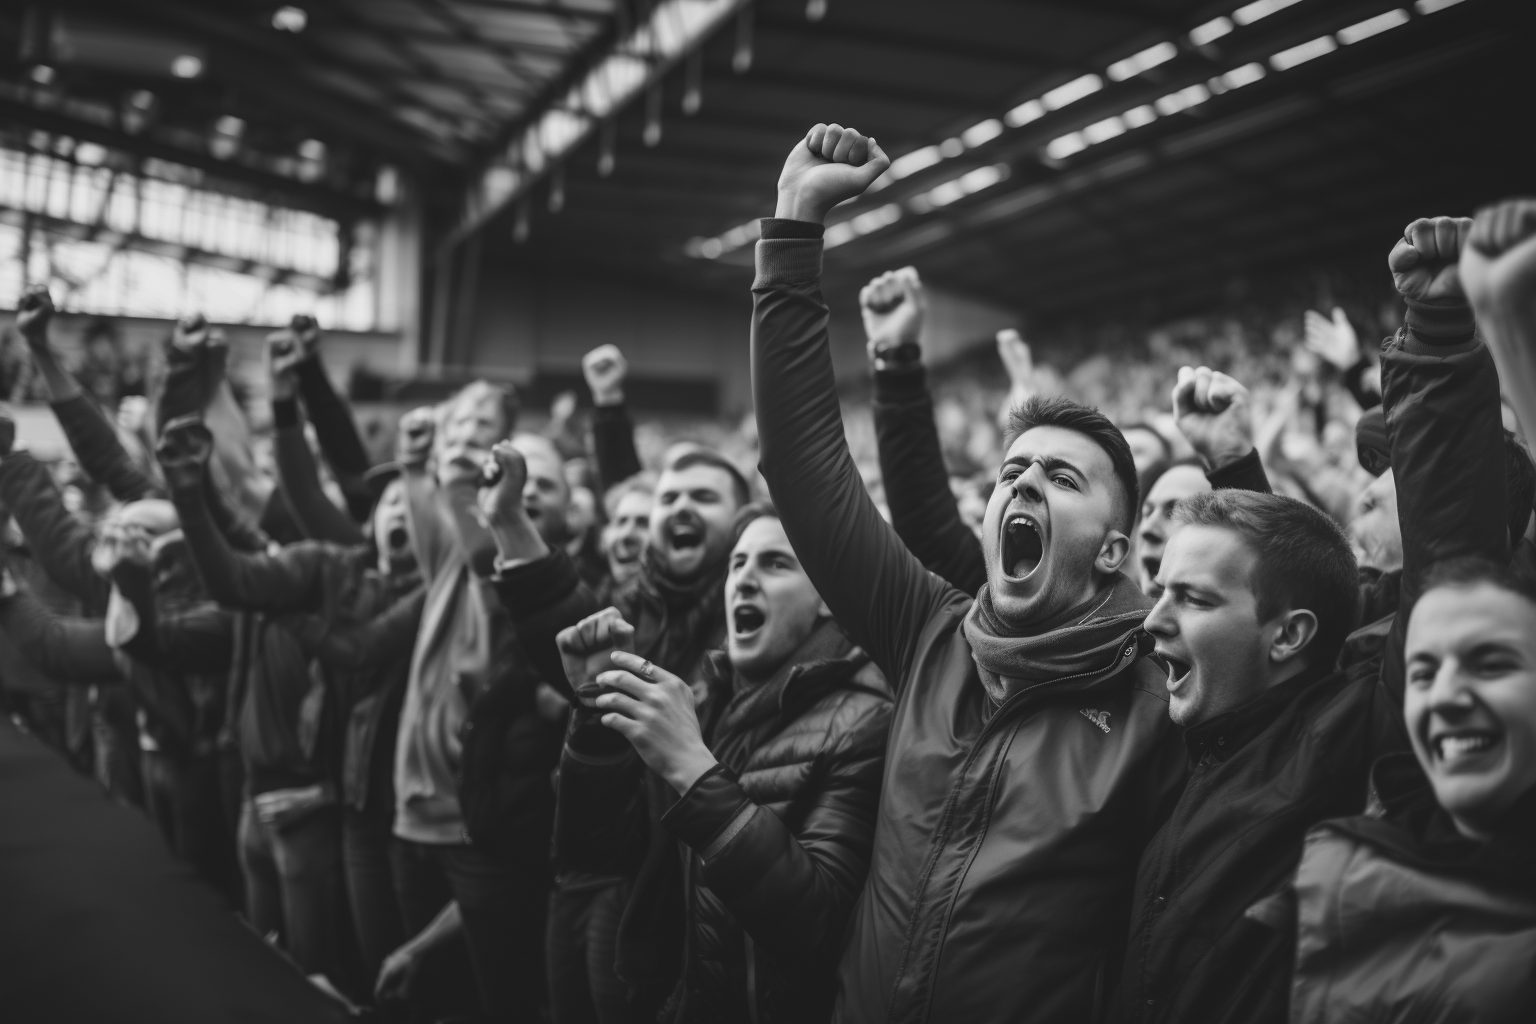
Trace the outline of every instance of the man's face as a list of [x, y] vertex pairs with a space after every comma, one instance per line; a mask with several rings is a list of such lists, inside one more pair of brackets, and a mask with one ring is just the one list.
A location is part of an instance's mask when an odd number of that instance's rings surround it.
[[762, 681], [776, 672], [813, 632], [820, 616], [828, 614], [817, 592], [796, 557], [780, 521], [774, 517], [761, 517], [749, 523], [730, 555], [726, 587], [729, 656], [735, 669], [750, 681]]
[[1168, 447], [1160, 436], [1145, 428], [1133, 428], [1123, 433], [1130, 448], [1138, 476], [1146, 472], [1148, 468], [1168, 457]]
[[1267, 651], [1271, 632], [1258, 621], [1257, 600], [1250, 584], [1258, 558], [1242, 537], [1233, 531], [1191, 523], [1181, 527], [1167, 544], [1159, 579], [1164, 591], [1146, 621], [1146, 629], [1157, 639], [1156, 652], [1169, 666], [1170, 718], [1181, 727], [1193, 726], [1240, 705], [1264, 689]]
[[639, 490], [632, 490], [623, 494], [616, 505], [614, 516], [603, 529], [602, 545], [615, 583], [622, 583], [639, 573], [641, 556], [649, 529], [653, 499], [650, 494]]
[[1484, 583], [1466, 587], [1440, 587], [1423, 594], [1413, 611], [1406, 637], [1407, 686], [1405, 692], [1405, 721], [1416, 756], [1435, 789], [1436, 799], [1464, 832], [1475, 835], [1490, 832], [1515, 802], [1536, 784], [1536, 603], [1491, 584]]
[[732, 518], [738, 508], [732, 479], [726, 470], [707, 465], [695, 464], [682, 469], [666, 470], [658, 481], [650, 528], [650, 539], [675, 579], [689, 579], [723, 562], [729, 551]]
[[983, 532], [983, 549], [994, 608], [1006, 623], [1023, 626], [1042, 621], [1090, 597], [1098, 585], [1095, 562], [1111, 537], [1118, 537], [1118, 555], [1110, 554], [1103, 571], [1118, 568], [1128, 545], [1119, 528], [1120, 492], [1108, 454], [1085, 435], [1063, 428], [1044, 426], [1025, 431], [1011, 446], [988, 505]]
[[1162, 474], [1153, 485], [1143, 502], [1138, 537], [1138, 564], [1140, 590], [1155, 599], [1162, 595], [1164, 589], [1157, 580], [1167, 544], [1176, 526], [1171, 517], [1174, 506], [1182, 499], [1212, 490], [1203, 471], [1196, 465], [1173, 466]]
[[403, 481], [397, 477], [387, 484], [374, 508], [372, 520], [373, 535], [381, 556], [381, 568], [392, 573], [408, 572], [415, 566], [415, 556], [409, 537], [406, 493]]
[[524, 456], [527, 472], [523, 493], [523, 508], [545, 542], [552, 545], [565, 542], [569, 534], [567, 516], [570, 494], [563, 470], [563, 461], [553, 447], [539, 439], [520, 437], [513, 439], [512, 444]]
[[501, 398], [492, 393], [462, 397], [451, 405], [444, 419], [439, 444], [444, 452], [466, 447], [488, 451], [496, 442], [504, 437], [508, 428], [503, 418]]
[[1403, 548], [1393, 473], [1389, 468], [1357, 497], [1354, 510], [1346, 532], [1358, 564], [1385, 572], [1401, 569], [1403, 564]]

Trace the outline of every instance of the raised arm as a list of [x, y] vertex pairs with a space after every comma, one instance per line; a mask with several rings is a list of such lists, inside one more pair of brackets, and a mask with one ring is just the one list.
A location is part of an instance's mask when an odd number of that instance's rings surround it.
[[1479, 211], [1461, 257], [1460, 275], [1477, 320], [1478, 330], [1497, 364], [1499, 380], [1517, 416], [1527, 448], [1536, 452], [1536, 198], [1510, 199]]
[[1402, 694], [1402, 639], [1407, 616], [1420, 591], [1426, 570], [1440, 560], [1471, 555], [1505, 563], [1511, 551], [1498, 374], [1490, 350], [1475, 336], [1473, 319], [1459, 282], [1456, 262], [1471, 226], [1470, 219], [1445, 217], [1413, 221], [1388, 258], [1395, 282], [1408, 307], [1403, 329], [1383, 344], [1383, 406], [1388, 429], [1403, 545], [1402, 607], [1387, 647], [1383, 679], [1399, 702]]
[[318, 470], [305, 435], [297, 394], [301, 386], [300, 366], [306, 362], [289, 332], [275, 332], [266, 339], [274, 431], [274, 449], [280, 487], [302, 530], [311, 538], [349, 545], [366, 543], [363, 532], [354, 518], [340, 509], [325, 495], [319, 480]]
[[924, 566], [964, 593], [974, 595], [987, 580], [980, 542], [960, 517], [950, 486], [934, 418], [933, 404], [927, 388], [919, 339], [927, 304], [915, 269], [909, 267], [879, 275], [859, 293], [869, 356], [874, 366], [874, 417], [879, 461], [894, 530]]
[[1250, 396], [1247, 388], [1234, 378], [1204, 366], [1196, 368], [1185, 366], [1180, 368], [1172, 394], [1172, 402], [1178, 428], [1200, 458], [1212, 488], [1242, 490], [1270, 493], [1271, 487], [1255, 444]]
[[301, 314], [294, 317], [289, 329], [298, 343], [302, 357], [295, 368], [299, 394], [316, 434], [320, 450], [345, 498], [352, 517], [358, 522], [366, 521], [372, 507], [372, 495], [364, 478], [371, 465], [347, 402], [336, 392], [319, 356], [320, 330], [313, 317]]
[[112, 650], [107, 644], [103, 618], [61, 616], [49, 611], [27, 590], [18, 586], [7, 569], [0, 584], [0, 626], [29, 661], [44, 673], [64, 683], [85, 685], [116, 681], [121, 678]]
[[582, 360], [583, 373], [594, 402], [592, 426], [593, 450], [601, 495], [614, 485], [641, 471], [641, 465], [634, 441], [634, 426], [628, 411], [623, 386], [627, 376], [627, 362], [617, 346], [605, 344], [587, 353]]
[[37, 561], [53, 580], [83, 602], [89, 610], [104, 608], [110, 589], [109, 584], [93, 570], [92, 557], [96, 542], [90, 530], [65, 509], [57, 486], [47, 468], [25, 451], [13, 451], [16, 424], [7, 416], [0, 414], [0, 503], [13, 514]]
[[846, 445], [828, 343], [828, 311], [820, 292], [823, 220], [834, 204], [860, 194], [889, 164], [879, 147], [854, 132], [819, 125], [792, 150], [780, 179], [777, 217], [763, 222], [763, 240], [758, 244], [751, 349], [754, 394], [761, 449], [760, 464], [794, 549], [833, 615], [858, 645], [869, 652], [898, 690], [903, 684], [924, 623], [946, 602], [963, 597], [924, 569], [881, 517], [868, 496]]

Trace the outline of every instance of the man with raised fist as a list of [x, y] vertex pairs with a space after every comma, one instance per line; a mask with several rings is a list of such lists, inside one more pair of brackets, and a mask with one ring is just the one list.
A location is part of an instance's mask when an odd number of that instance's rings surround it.
[[1177, 799], [1187, 771], [1185, 753], [1169, 718], [1163, 673], [1145, 657], [1152, 646], [1141, 628], [1149, 603], [1122, 571], [1139, 494], [1132, 457], [1123, 435], [1098, 412], [1063, 400], [1033, 400], [1013, 413], [1009, 449], [985, 518], [982, 546], [987, 581], [974, 598], [930, 575], [877, 513], [847, 449], [827, 342], [828, 311], [819, 290], [823, 221], [834, 205], [859, 196], [890, 164], [874, 140], [836, 125], [817, 125], [791, 151], [780, 178], [776, 216], [764, 221], [758, 252], [751, 354], [762, 466], [789, 540], [834, 617], [885, 672], [897, 696], [869, 879], [857, 910], [840, 972], [837, 1019], [967, 1022], [1093, 1020], [1120, 955], [1137, 857]]

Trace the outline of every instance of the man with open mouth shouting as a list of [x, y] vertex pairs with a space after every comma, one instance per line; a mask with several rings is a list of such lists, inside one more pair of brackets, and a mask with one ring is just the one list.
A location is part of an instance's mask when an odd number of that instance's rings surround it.
[[794, 549], [835, 618], [886, 673], [897, 696], [870, 871], [841, 964], [836, 1020], [1051, 1021], [1093, 1019], [1118, 959], [1136, 857], [1177, 798], [1187, 768], [1167, 713], [1166, 692], [1141, 626], [1149, 603], [1122, 570], [1139, 493], [1131, 453], [1121, 433], [1095, 411], [1064, 401], [1035, 401], [1015, 411], [1010, 449], [989, 504], [982, 538], [987, 582], [975, 599], [924, 571], [870, 502], [846, 446], [828, 347], [827, 308], [819, 293], [823, 222], [833, 205], [862, 193], [889, 165], [876, 143], [854, 131], [819, 124], [790, 152], [780, 179], [777, 217], [765, 221], [757, 253], [752, 359], [762, 467]]

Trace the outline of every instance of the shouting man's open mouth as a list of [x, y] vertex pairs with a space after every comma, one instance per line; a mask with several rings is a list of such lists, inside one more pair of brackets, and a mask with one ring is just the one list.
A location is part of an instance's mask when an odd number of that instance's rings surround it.
[[1041, 563], [1044, 553], [1044, 536], [1037, 519], [1026, 513], [1010, 512], [1004, 518], [1001, 542], [1001, 563], [1004, 574], [1014, 580], [1022, 580], [1030, 576]]

